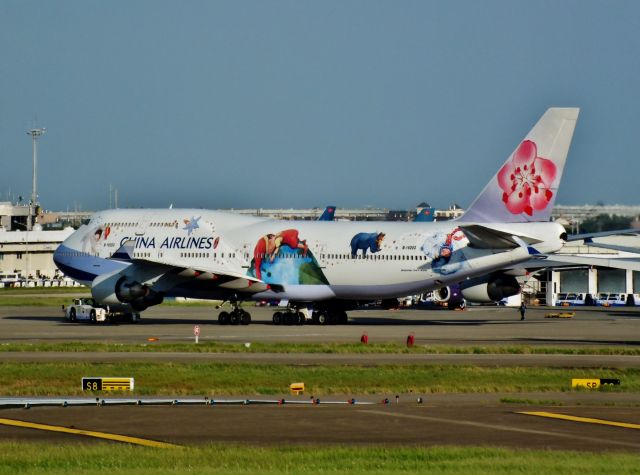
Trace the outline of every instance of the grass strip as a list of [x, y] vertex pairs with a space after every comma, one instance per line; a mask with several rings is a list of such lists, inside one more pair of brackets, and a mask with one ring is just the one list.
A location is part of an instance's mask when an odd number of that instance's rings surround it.
[[615, 392], [640, 392], [640, 369], [633, 368], [613, 369], [586, 369], [514, 367], [480, 367], [468, 365], [381, 365], [373, 367], [354, 365], [320, 365], [308, 366], [250, 363], [167, 363], [145, 362], [89, 363], [82, 362], [64, 363], [38, 363], [0, 362], [0, 393], [4, 396], [46, 396], [94, 394], [81, 391], [81, 378], [91, 376], [135, 377], [135, 396], [162, 396], [271, 395], [287, 393], [290, 383], [300, 381], [305, 383], [307, 393], [316, 395], [351, 394], [385, 395], [403, 393], [417, 394], [463, 392], [469, 393], [571, 391], [571, 378], [603, 377], [620, 379], [623, 384], [600, 390]]
[[0, 297], [15, 295], [20, 295], [41, 294], [39, 295], [51, 294], [84, 293], [90, 294], [90, 288], [83, 286], [74, 286], [72, 287], [12, 287], [0, 288]]
[[[57, 307], [59, 308], [63, 305], [69, 305], [72, 301], [73, 298], [68, 296], [64, 297], [60, 296], [45, 296], [16, 295], [12, 296], [0, 296], [0, 306], [7, 307]], [[90, 294], [86, 294], [85, 297], [90, 297]]]
[[176, 474], [186, 472], [208, 474], [327, 474], [348, 473], [353, 475], [364, 474], [431, 473], [445, 474], [456, 473], [480, 474], [495, 473], [595, 474], [608, 473], [624, 474], [636, 473], [640, 464], [640, 454], [619, 452], [599, 454], [584, 452], [525, 450], [485, 447], [346, 447], [340, 446], [312, 447], [308, 446], [266, 447], [227, 445], [220, 444], [171, 450], [117, 445], [71, 443], [59, 446], [43, 443], [2, 442], [0, 446], [0, 474], [97, 473]]
[[640, 348], [615, 346], [599, 347], [556, 347], [499, 345], [471, 346], [419, 345], [410, 348], [404, 345], [395, 343], [378, 343], [365, 345], [358, 343], [268, 343], [254, 342], [248, 347], [243, 343], [227, 343], [211, 341], [197, 343], [165, 343], [161, 342], [137, 343], [64, 342], [50, 343], [0, 343], [0, 352], [48, 352], [52, 351], [61, 352], [179, 352], [202, 353], [301, 353], [352, 354], [528, 354], [602, 355], [624, 355], [635, 356], [640, 355]]

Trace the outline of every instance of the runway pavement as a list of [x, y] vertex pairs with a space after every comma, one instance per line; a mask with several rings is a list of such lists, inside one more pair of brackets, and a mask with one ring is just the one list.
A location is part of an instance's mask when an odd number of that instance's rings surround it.
[[[639, 431], [633, 427], [640, 424], [638, 407], [584, 406], [526, 406], [515, 404], [482, 404], [470, 401], [460, 405], [429, 401], [421, 406], [408, 401], [397, 405], [347, 406], [323, 405], [313, 406], [181, 406], [51, 407], [1, 410], [0, 417], [14, 421], [26, 421], [85, 431], [92, 431], [181, 445], [195, 445], [213, 442], [248, 443], [261, 445], [286, 444], [316, 445], [320, 444], [353, 445], [381, 444], [388, 445], [483, 445], [528, 448], [597, 451], [621, 450], [636, 451], [640, 449]], [[91, 442], [101, 440], [81, 435], [10, 426], [0, 424], [0, 440], [53, 441], [59, 443]], [[627, 427], [527, 415], [521, 412], [546, 412], [571, 418], [578, 417], [623, 424]]]

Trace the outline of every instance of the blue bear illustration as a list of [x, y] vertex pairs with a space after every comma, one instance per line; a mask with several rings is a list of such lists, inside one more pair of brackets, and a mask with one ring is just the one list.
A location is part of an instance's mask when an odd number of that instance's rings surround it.
[[354, 259], [357, 255], [358, 250], [362, 250], [362, 255], [366, 257], [368, 249], [372, 253], [380, 252], [382, 243], [385, 237], [385, 233], [357, 233], [352, 239], [350, 244], [351, 248], [351, 254]]

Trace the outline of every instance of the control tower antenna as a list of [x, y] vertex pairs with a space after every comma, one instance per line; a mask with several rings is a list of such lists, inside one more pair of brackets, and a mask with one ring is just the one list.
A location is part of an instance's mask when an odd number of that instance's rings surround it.
[[35, 127], [25, 132], [32, 137], [33, 164], [32, 187], [32, 193], [29, 211], [28, 229], [31, 230], [35, 220], [37, 201], [37, 144], [38, 138], [46, 133], [46, 128], [39, 128]]

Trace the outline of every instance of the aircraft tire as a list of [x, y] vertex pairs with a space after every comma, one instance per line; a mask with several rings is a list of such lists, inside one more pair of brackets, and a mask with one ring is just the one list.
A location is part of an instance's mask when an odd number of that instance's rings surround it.
[[221, 311], [218, 317], [218, 321], [220, 325], [225, 325], [229, 324], [230, 318], [230, 316], [228, 312], [224, 311]]
[[230, 324], [232, 325], [236, 325], [240, 324], [241, 320], [241, 315], [240, 311], [232, 311], [230, 315]]
[[241, 319], [240, 323], [243, 325], [249, 325], [251, 322], [251, 316], [249, 312], [243, 310], [242, 312]]
[[317, 323], [320, 325], [327, 325], [328, 321], [328, 316], [327, 312], [321, 311], [323, 312], [319, 312], [317, 316]]

